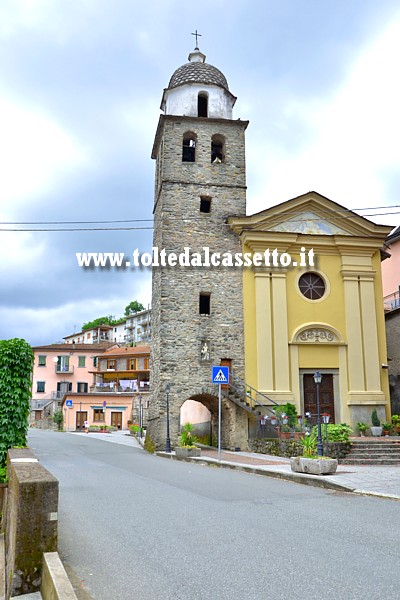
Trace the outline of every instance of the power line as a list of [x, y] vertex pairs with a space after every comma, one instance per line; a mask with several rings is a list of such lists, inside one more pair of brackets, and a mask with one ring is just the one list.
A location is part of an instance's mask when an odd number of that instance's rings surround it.
[[[0, 226], [5, 225], [69, 225], [92, 224], [103, 224], [108, 223], [112, 224], [123, 223], [139, 223], [154, 222], [154, 219], [127, 219], [113, 220], [115, 219], [105, 220], [79, 221], [34, 221], [24, 222], [20, 221], [8, 222], [0, 222]], [[369, 207], [348, 209], [346, 208], [326, 211], [326, 210], [321, 211], [322, 214], [330, 215], [335, 214], [340, 215], [342, 212], [345, 215], [349, 215], [355, 211], [376, 210], [397, 208], [400, 209], [400, 205], [386, 205], [384, 206]], [[291, 210], [283, 212], [286, 216], [290, 215], [295, 216], [304, 214], [304, 210]], [[389, 214], [397, 214], [397, 211], [393, 212], [388, 212], [386, 211], [381, 213], [372, 213], [360, 216], [377, 216]], [[182, 217], [165, 216], [170, 220], [182, 221]], [[263, 210], [267, 210], [275, 207], [268, 207]], [[247, 215], [250, 217], [255, 215]], [[305, 219], [309, 221], [313, 219]]]
[[[67, 227], [49, 228], [45, 227], [31, 228], [23, 228], [3, 227], [3, 225], [56, 225], [103, 224], [108, 223], [112, 224], [123, 223], [154, 223], [154, 219], [120, 219], [122, 220], [99, 221], [65, 221], [9, 222], [0, 222], [0, 232], [57, 232], [106, 231], [127, 231], [150, 230], [154, 229], [153, 225], [149, 226], [105, 227]], [[328, 220], [334, 215], [343, 221], [349, 219], [355, 214], [354, 211], [369, 210], [379, 210], [382, 208], [395, 208], [400, 209], [400, 205], [392, 205], [383, 207], [369, 207], [356, 209], [326, 210], [322, 210], [315, 217], [305, 215], [303, 210], [284, 211], [282, 215], [287, 222], [288, 218], [294, 221], [297, 216], [297, 222], [317, 222], [326, 218]], [[202, 221], [202, 217], [176, 217], [165, 215], [169, 222], [191, 222]], [[396, 215], [400, 214], [398, 209], [397, 211], [387, 211], [363, 214], [357, 216], [366, 217], [371, 217], [392, 215]], [[252, 215], [248, 215], [243, 218], [250, 218], [259, 214], [259, 213]], [[253, 229], [252, 224], [248, 223], [248, 229]], [[223, 224], [229, 226], [228, 222]], [[276, 221], [277, 214], [274, 218]]]

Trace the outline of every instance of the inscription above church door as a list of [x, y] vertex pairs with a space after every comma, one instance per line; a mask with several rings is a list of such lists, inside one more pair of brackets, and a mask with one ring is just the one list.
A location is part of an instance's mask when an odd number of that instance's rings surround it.
[[[330, 414], [330, 423], [335, 423], [334, 403], [333, 374], [323, 374], [320, 386], [320, 406], [321, 414], [326, 413]], [[308, 412], [315, 417], [317, 416], [317, 387], [314, 381], [313, 374], [303, 374], [304, 398], [304, 413]]]

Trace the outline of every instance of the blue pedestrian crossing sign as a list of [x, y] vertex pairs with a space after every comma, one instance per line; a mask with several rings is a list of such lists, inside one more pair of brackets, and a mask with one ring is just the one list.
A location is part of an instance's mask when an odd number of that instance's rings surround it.
[[73, 404], [73, 403], [71, 399], [67, 399], [65, 405], [66, 403], [66, 407], [72, 408]]
[[227, 366], [212, 366], [212, 383], [221, 385], [222, 384], [228, 384], [229, 382], [229, 367]]

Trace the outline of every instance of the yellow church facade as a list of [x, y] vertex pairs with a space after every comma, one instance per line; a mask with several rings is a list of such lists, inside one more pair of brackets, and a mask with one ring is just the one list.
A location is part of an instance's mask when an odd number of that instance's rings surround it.
[[355, 424], [359, 421], [371, 422], [371, 412], [375, 407], [382, 422], [390, 418], [390, 402], [381, 276], [381, 249], [391, 227], [376, 224], [315, 192], [311, 192], [251, 216], [230, 218], [228, 222], [241, 239], [243, 252], [264, 254], [268, 250], [289, 254], [296, 266], [278, 267], [261, 266], [244, 269], [243, 279], [245, 342], [245, 379], [247, 384], [281, 404], [288, 402], [295, 404], [300, 414], [316, 412], [316, 391], [313, 375], [318, 370], [322, 375], [321, 390], [321, 410], [330, 414], [331, 422]]

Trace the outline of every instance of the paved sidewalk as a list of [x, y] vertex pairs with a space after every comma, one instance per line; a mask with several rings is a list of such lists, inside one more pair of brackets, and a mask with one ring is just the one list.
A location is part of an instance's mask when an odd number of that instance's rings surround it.
[[[260, 475], [270, 476], [285, 479], [299, 483], [343, 491], [372, 495], [400, 500], [400, 466], [373, 466], [339, 465], [336, 474], [328, 476], [317, 476], [291, 472], [290, 460], [286, 458], [255, 453], [222, 451], [220, 466], [218, 462], [217, 449], [203, 448], [201, 458], [190, 458], [190, 461], [247, 471]], [[110, 434], [88, 433], [70, 433], [70, 435], [84, 435], [90, 439], [100, 439], [107, 442], [123, 444], [136, 448], [142, 448], [138, 440], [124, 431], [117, 431]], [[175, 453], [168, 454], [164, 452], [157, 452], [158, 456], [175, 459]]]

